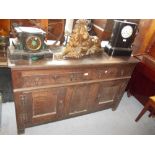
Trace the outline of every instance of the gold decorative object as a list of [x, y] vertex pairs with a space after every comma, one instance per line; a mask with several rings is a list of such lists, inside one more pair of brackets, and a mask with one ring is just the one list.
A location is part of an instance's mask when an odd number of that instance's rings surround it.
[[101, 43], [98, 37], [96, 36], [90, 36], [87, 29], [87, 24], [86, 20], [77, 20], [76, 23], [72, 33], [69, 41], [66, 46], [66, 47], [61, 55], [59, 55], [59, 59], [60, 57], [65, 58], [79, 58], [87, 55], [94, 54], [101, 52]]

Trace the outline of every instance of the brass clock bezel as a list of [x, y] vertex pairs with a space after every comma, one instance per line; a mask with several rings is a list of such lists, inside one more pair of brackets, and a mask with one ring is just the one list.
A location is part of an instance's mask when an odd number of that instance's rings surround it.
[[[31, 35], [27, 37], [25, 41], [26, 46], [25, 44], [26, 48], [30, 51], [28, 52], [36, 52], [40, 49], [42, 45], [42, 41], [41, 38], [36, 35]], [[29, 40], [33, 38], [34, 40], [36, 37], [39, 42], [39, 46], [38, 47], [34, 49], [28, 46], [29, 44]]]

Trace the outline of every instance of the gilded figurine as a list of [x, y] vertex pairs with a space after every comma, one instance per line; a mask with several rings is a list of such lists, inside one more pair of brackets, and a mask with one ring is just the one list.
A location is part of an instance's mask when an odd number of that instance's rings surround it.
[[95, 54], [101, 52], [101, 42], [97, 36], [90, 36], [87, 29], [87, 24], [86, 20], [77, 20], [71, 35], [70, 38], [70, 39], [65, 48], [62, 54], [58, 56], [60, 57], [58, 58], [80, 58], [87, 55]]

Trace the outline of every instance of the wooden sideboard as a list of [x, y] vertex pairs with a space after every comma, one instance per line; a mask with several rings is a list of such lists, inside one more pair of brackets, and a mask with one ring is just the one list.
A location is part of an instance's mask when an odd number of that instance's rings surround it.
[[[25, 128], [53, 121], [64, 119], [89, 113], [110, 108], [114, 111], [117, 107], [122, 97], [133, 70], [138, 61], [132, 57], [110, 57], [103, 51], [102, 55], [96, 56], [92, 56], [76, 60], [65, 60], [45, 59], [40, 60], [36, 61], [20, 60], [14, 60], [8, 59], [8, 64], [11, 69], [12, 75], [12, 80], [17, 122], [18, 134], [24, 133]], [[12, 54], [12, 48], [8, 51]]]

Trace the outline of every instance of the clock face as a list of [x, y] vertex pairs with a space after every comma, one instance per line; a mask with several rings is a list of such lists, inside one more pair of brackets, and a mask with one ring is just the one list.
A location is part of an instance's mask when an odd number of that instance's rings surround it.
[[125, 25], [121, 31], [121, 34], [123, 38], [128, 38], [132, 35], [133, 31], [133, 28], [129, 25], [126, 26]]
[[26, 40], [26, 45], [27, 49], [34, 52], [40, 49], [42, 44], [40, 37], [36, 36], [29, 36]]

